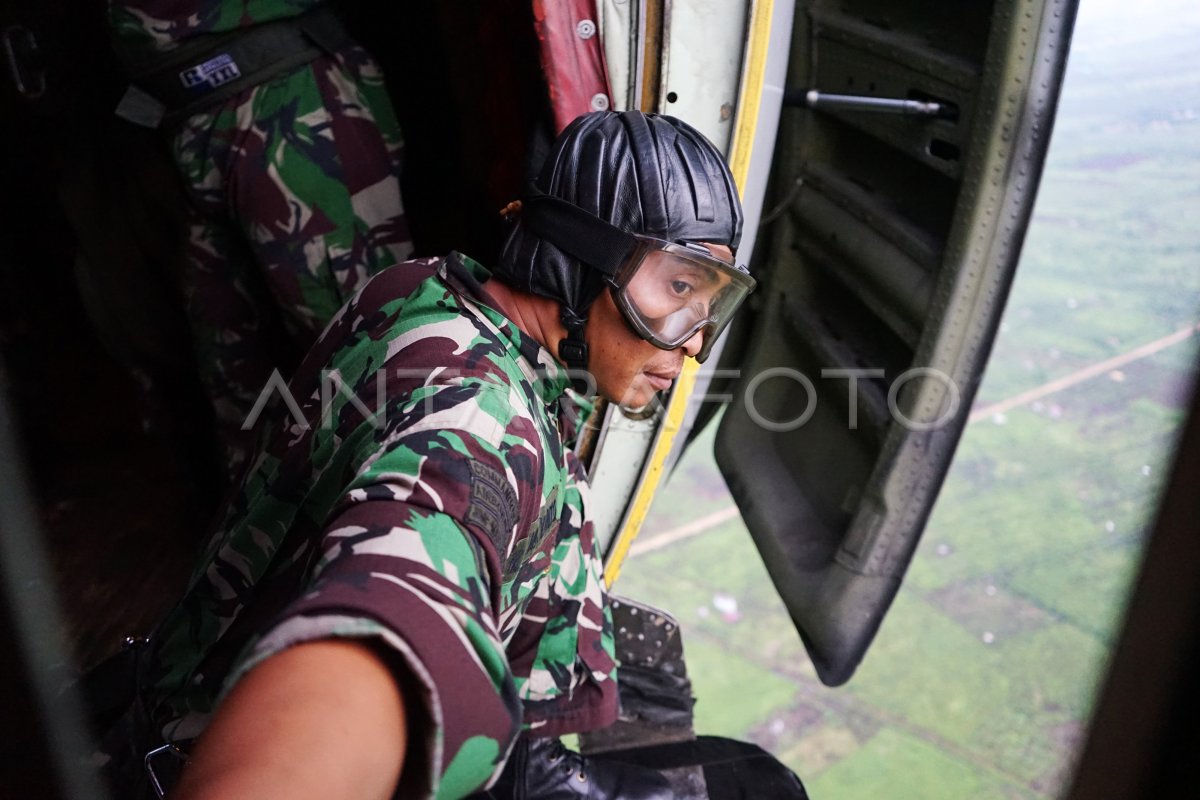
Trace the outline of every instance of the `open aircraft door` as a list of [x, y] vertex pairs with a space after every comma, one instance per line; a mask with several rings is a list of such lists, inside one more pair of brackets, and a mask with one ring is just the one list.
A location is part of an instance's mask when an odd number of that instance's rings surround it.
[[1024, 238], [1051, 132], [1077, 0], [998, 0], [947, 5], [873, 0], [816, 0], [796, 4], [786, 93], [767, 197], [750, 266], [761, 285], [730, 333], [710, 394], [731, 397], [716, 438], [716, 459], [823, 683], [839, 685], [853, 675], [901, 583], [953, 455], [993, 341]]
[[[747, 226], [738, 258], [749, 262], [760, 287], [733, 323], [715, 369], [690, 362], [664, 406], [645, 420], [611, 408], [591, 463], [599, 539], [606, 548], [606, 577], [613, 582], [661, 480], [688, 440], [728, 402], [715, 442], [718, 463], [823, 683], [839, 686], [853, 674], [896, 594], [952, 458], [995, 336], [1033, 206], [1064, 70], [1078, 0], [995, 0], [935, 6], [913, 0], [802, 0], [794, 5], [758, 0], [724, 10], [731, 18], [713, 21], [697, 3], [666, 3], [657, 34], [642, 15], [640, 30], [607, 26], [605, 46], [615, 95], [630, 74], [628, 105], [683, 115], [724, 148], [744, 198]], [[713, 103], [730, 87], [691, 62], [699, 52], [715, 62], [733, 51], [739, 56], [736, 110], [730, 125], [707, 124], [713, 109], [679, 106], [688, 95], [671, 87], [690, 84]], [[716, 40], [732, 29], [743, 37], [736, 49]], [[614, 52], [614, 41], [634, 41], [634, 50]]]
[[[663, 477], [688, 441], [728, 402], [715, 442], [717, 461], [822, 681], [838, 686], [856, 669], [895, 596], [950, 463], [994, 339], [1030, 216], [1048, 145], [1078, 0], [994, 0], [935, 7], [912, 0], [803, 0], [795, 4], [755, 0], [714, 10], [697, 3], [599, 4], [609, 75], [617, 105], [680, 114], [725, 149], [746, 206], [746, 230], [739, 253], [761, 285], [728, 333], [716, 370], [689, 364], [663, 407], [643, 418], [610, 408], [590, 463], [597, 503], [597, 535], [606, 553], [606, 577], [613, 582]], [[736, 85], [735, 114], [713, 113]], [[715, 67], [735, 56], [738, 80]], [[622, 17], [609, 12], [626, 7], [639, 11]]]

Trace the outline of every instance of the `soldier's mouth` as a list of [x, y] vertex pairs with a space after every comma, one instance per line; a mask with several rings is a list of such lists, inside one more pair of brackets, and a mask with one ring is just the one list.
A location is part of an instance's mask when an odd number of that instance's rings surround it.
[[647, 380], [656, 391], [664, 391], [670, 388], [674, 380], [678, 373], [674, 372], [667, 373], [643, 372]]

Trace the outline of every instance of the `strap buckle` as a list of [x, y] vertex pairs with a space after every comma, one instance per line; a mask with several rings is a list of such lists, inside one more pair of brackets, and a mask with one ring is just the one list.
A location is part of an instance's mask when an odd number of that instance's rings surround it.
[[586, 365], [588, 358], [588, 345], [584, 340], [568, 337], [559, 342], [559, 355], [566, 362], [568, 366], [574, 368], [579, 365]]

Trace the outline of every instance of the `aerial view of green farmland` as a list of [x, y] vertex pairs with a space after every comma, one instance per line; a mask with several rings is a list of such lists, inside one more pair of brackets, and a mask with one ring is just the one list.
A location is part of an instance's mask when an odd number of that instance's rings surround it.
[[711, 458], [713, 426], [693, 445], [656, 501], [616, 590], [670, 611], [682, 621], [699, 732], [751, 739], [770, 750], [800, 774], [814, 798], [1052, 798], [1061, 792], [1086, 731], [1093, 696], [1119, 629], [1125, 598], [1195, 374], [1200, 308], [1200, 240], [1195, 233], [1200, 189], [1200, 9], [1182, 0], [1156, 0], [1132, 9], [1111, 0], [1083, 0], [1050, 154], [1032, 224], [993, 356], [947, 482], [898, 597], [858, 672], [846, 685], [832, 690], [819, 683]]

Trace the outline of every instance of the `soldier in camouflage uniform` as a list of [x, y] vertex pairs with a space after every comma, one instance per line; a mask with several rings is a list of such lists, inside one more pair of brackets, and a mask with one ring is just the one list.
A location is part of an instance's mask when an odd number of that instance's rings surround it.
[[[306, 63], [288, 68], [197, 111], [168, 117], [169, 142], [188, 194], [189, 242], [183, 288], [202, 378], [214, 409], [232, 477], [247, 455], [248, 440], [240, 428], [274, 368], [288, 374], [335, 312], [370, 275], [406, 259], [413, 252], [398, 186], [403, 140], [378, 67], [364, 49], [345, 39], [332, 52], [319, 52]], [[315, 13], [322, 0], [110, 0], [110, 20], [119, 54], [135, 75], [147, 64], [201, 41], [223, 41], [238, 32]]]
[[[606, 726], [617, 716], [613, 631], [589, 509], [586, 476], [570, 447], [591, 404], [570, 385], [591, 383], [611, 400], [644, 405], [678, 373], [685, 356], [702, 356], [753, 282], [729, 262], [740, 231], [741, 211], [729, 172], [711, 144], [679, 120], [600, 111], [579, 119], [560, 138], [525, 206], [495, 273], [459, 254], [401, 265], [377, 275], [341, 310], [300, 365], [273, 419], [264, 419], [262, 444], [236, 498], [229, 504], [183, 599], [154, 634], [142, 674], [141, 721], [148, 738], [133, 745], [138, 756], [165, 740], [193, 749], [175, 798], [240, 797], [247, 787], [279, 797], [462, 797], [492, 783], [491, 796], [666, 799], [666, 782], [650, 769], [586, 763], [576, 754], [540, 756], [549, 737]], [[584, 317], [587, 375], [569, 373], [563, 362], [580, 360], [567, 323]], [[575, 293], [591, 271], [622, 263], [610, 291]], [[673, 313], [649, 315], [647, 299], [676, 300]], [[517, 742], [523, 756], [504, 768]], [[730, 279], [742, 294], [727, 303]]]

